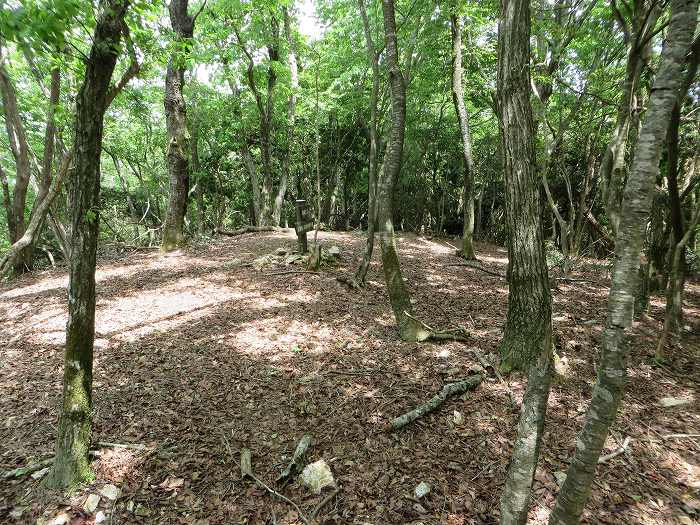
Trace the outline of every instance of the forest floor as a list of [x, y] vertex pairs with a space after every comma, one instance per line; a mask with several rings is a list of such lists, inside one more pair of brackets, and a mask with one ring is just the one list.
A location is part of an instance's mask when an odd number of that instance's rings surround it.
[[[459, 262], [448, 242], [407, 235], [398, 240], [405, 276], [414, 297], [416, 315], [435, 328], [466, 327], [469, 342], [409, 344], [398, 340], [377, 256], [371, 268], [366, 289], [353, 292], [334, 278], [355, 271], [365, 242], [360, 233], [320, 233], [324, 245], [341, 247], [340, 260], [316, 274], [273, 274], [289, 267], [256, 269], [244, 264], [280, 248], [294, 249], [293, 230], [225, 238], [167, 255], [143, 251], [99, 260], [94, 378], [94, 442], [141, 443], [148, 449], [103, 448], [95, 462], [96, 482], [67, 500], [46, 492], [31, 475], [0, 480], [0, 523], [49, 523], [48, 518], [65, 513], [75, 523], [94, 523], [97, 510], [106, 524], [301, 524], [297, 511], [239, 475], [239, 449], [251, 448], [255, 474], [294, 501], [308, 517], [326, 494], [313, 495], [296, 482], [284, 487], [273, 484], [304, 432], [315, 436], [307, 460], [326, 459], [340, 489], [317, 514], [324, 524], [495, 523], [517, 415], [509, 401], [508, 388], [520, 400], [525, 385], [523, 377], [488, 378], [473, 392], [447, 401], [441, 408], [395, 433], [386, 433], [385, 423], [428, 399], [452, 378], [462, 377], [478, 362], [469, 349], [476, 348], [488, 358], [494, 358], [506, 312], [508, 288], [504, 280], [475, 269], [448, 265]], [[700, 520], [700, 445], [697, 439], [672, 434], [699, 434], [700, 284], [688, 284], [685, 337], [662, 367], [651, 359], [661, 326], [664, 298], [652, 297], [649, 315], [634, 323], [628, 393], [604, 453], [610, 453], [630, 436], [628, 451], [599, 466], [584, 523], [691, 524]], [[28, 274], [0, 290], [0, 473], [51, 457], [55, 437], [62, 378], [64, 331], [67, 317], [65, 269]], [[609, 278], [607, 261], [584, 259], [571, 276], [586, 282], [558, 282], [553, 288], [553, 320], [561, 359], [550, 397], [546, 428], [530, 518], [536, 523], [545, 523], [589, 401], [605, 315]], [[504, 273], [506, 250], [486, 244], [476, 244], [484, 268]], [[103, 496], [93, 514], [81, 511], [86, 495], [99, 493], [109, 483], [121, 492], [115, 502]], [[417, 501], [413, 489], [424, 480], [433, 490]], [[685, 398], [685, 406], [663, 407], [662, 398]]]

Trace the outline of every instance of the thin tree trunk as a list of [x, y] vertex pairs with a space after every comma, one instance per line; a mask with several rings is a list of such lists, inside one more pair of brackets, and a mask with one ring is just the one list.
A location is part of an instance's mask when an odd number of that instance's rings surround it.
[[284, 25], [284, 29], [289, 49], [288, 54], [288, 60], [290, 69], [291, 83], [291, 90], [288, 101], [287, 110], [287, 144], [285, 153], [282, 162], [283, 163], [280, 181], [274, 203], [273, 212], [273, 221], [276, 226], [280, 225], [281, 214], [287, 189], [288, 182], [290, 177], [290, 169], [291, 155], [294, 138], [295, 127], [296, 95], [299, 86], [297, 61], [296, 56], [296, 47], [293, 35], [291, 29], [291, 21], [288, 10], [294, 6], [292, 4], [288, 7], [283, 7]]
[[97, 243], [99, 232], [100, 186], [100, 158], [103, 129], [103, 119], [106, 108], [110, 81], [116, 63], [128, 0], [102, 0], [99, 6], [99, 13], [92, 39], [92, 46], [86, 65], [84, 82], [76, 98], [76, 109], [74, 125], [74, 171], [70, 179], [71, 241], [68, 295], [68, 313], [63, 384], [63, 402], [57, 431], [56, 454], [51, 471], [45, 480], [48, 486], [65, 489], [93, 479], [88, 457], [92, 426], [92, 374], [95, 319], [95, 275]]
[[551, 377], [551, 298], [541, 222], [542, 211], [539, 197], [535, 148], [535, 129], [530, 98], [530, 0], [503, 0], [498, 36], [499, 44], [497, 87], [498, 110], [503, 144], [509, 265], [508, 270], [509, 292], [508, 309], [504, 334], [500, 347], [504, 369], [519, 368], [528, 371], [528, 384], [519, 416], [516, 438], [500, 503], [500, 524], [517, 525], [526, 523], [531, 490], [538, 459]]
[[473, 245], [474, 223], [474, 216], [473, 173], [474, 169], [468, 114], [464, 100], [464, 96], [462, 84], [461, 22], [456, 15], [450, 15], [452, 42], [452, 97], [459, 123], [462, 143], [462, 151], [464, 175], [463, 194], [463, 228], [461, 256], [468, 260], [477, 260]]
[[384, 158], [383, 169], [378, 181], [377, 196], [377, 221], [382, 252], [382, 261], [387, 288], [392, 308], [402, 339], [408, 341], [419, 341], [427, 339], [431, 334], [414, 318], [409, 293], [402, 276], [395, 240], [393, 222], [393, 208], [392, 204], [394, 185], [401, 169], [404, 141], [406, 106], [404, 78], [399, 64], [396, 31], [394, 0], [382, 0], [386, 56], [391, 92], [392, 111], [390, 140]]
[[[0, 50], [0, 96], [4, 113], [5, 126], [11, 151], [15, 162], [15, 182], [11, 197], [6, 202], [7, 219], [10, 241], [15, 244], [23, 235], [26, 227], [25, 215], [26, 199], [30, 179], [31, 169], [29, 153], [29, 146], [24, 125], [19, 111], [15, 87], [5, 67], [5, 60]], [[21, 273], [32, 268], [31, 253], [31, 246], [27, 246], [15, 260], [15, 273]], [[9, 197], [9, 193], [5, 196]]]
[[[169, 202], [163, 233], [161, 247], [162, 251], [171, 251], [181, 246], [184, 241], [184, 225], [187, 208], [190, 183], [190, 138], [187, 125], [186, 105], [183, 93], [184, 87], [184, 57], [178, 54], [170, 57], [166, 71], [164, 103], [168, 138], [167, 159], [170, 183]], [[172, 28], [181, 43], [192, 40], [196, 16], [188, 15], [188, 0], [171, 0], [168, 8]]]
[[368, 18], [363, 0], [358, 0], [359, 7], [363, 23], [368, 58], [372, 71], [372, 85], [370, 101], [369, 148], [368, 183], [368, 226], [365, 250], [362, 261], [354, 277], [356, 283], [360, 286], [364, 284], [373, 253], [374, 241], [377, 219], [377, 196], [378, 162], [378, 104], [380, 83], [379, 58], [372, 37]]
[[656, 178], [658, 174], [661, 148], [682, 81], [681, 71], [697, 24], [697, 0], [672, 0], [670, 22], [659, 65], [652, 88], [648, 107], [637, 144], [633, 164], [625, 189], [616, 242], [616, 255], [608, 301], [608, 317], [603, 335], [601, 359], [591, 401], [564, 484], [561, 489], [549, 521], [550, 525], [578, 524], [589, 494], [600, 454], [622, 399], [626, 377], [628, 349], [627, 330], [632, 324], [635, 292], [642, 246]]

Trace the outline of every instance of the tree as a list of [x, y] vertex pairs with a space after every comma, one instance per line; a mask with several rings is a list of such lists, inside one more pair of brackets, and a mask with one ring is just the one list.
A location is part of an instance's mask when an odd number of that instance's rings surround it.
[[519, 417], [516, 438], [501, 500], [501, 524], [524, 524], [527, 520], [530, 492], [537, 464], [551, 378], [551, 298], [542, 231], [535, 150], [535, 131], [530, 100], [530, 8], [528, 0], [504, 0], [498, 34], [499, 48], [497, 86], [497, 103], [504, 156], [506, 218], [508, 229], [508, 279], [509, 285], [508, 308], [504, 335], [500, 345], [502, 360], [506, 368], [520, 368], [528, 371], [528, 382]]
[[558, 496], [549, 521], [550, 525], [579, 523], [582, 512], [589, 495], [598, 460], [611, 425], [615, 418], [623, 396], [626, 376], [626, 362], [628, 353], [627, 330], [631, 325], [634, 311], [634, 300], [645, 230], [659, 167], [660, 152], [683, 79], [682, 68], [697, 24], [698, 4], [697, 0], [672, 0], [670, 21], [661, 56], [660, 64], [653, 83], [649, 103], [636, 147], [631, 171], [625, 187], [616, 239], [615, 261], [608, 301], [608, 316], [603, 334], [601, 359], [591, 401], [565, 481]]
[[51, 471], [46, 480], [47, 486], [66, 489], [93, 478], [89, 462], [89, 453], [92, 425], [92, 375], [95, 322], [95, 275], [97, 242], [99, 230], [100, 196], [100, 157], [102, 142], [104, 113], [108, 105], [110, 80], [117, 61], [120, 42], [125, 25], [124, 19], [128, 6], [128, 0], [101, 0], [89, 56], [86, 61], [85, 77], [77, 96], [74, 124], [74, 166], [69, 183], [69, 192], [72, 228], [70, 239], [71, 255], [69, 271], [68, 302], [69, 317], [67, 325], [63, 385], [63, 399], [56, 441], [55, 457]]
[[162, 249], [168, 252], [183, 244], [184, 236], [183, 230], [189, 195], [190, 177], [190, 161], [191, 151], [187, 120], [186, 102], [183, 95], [185, 66], [185, 56], [190, 46], [196, 20], [207, 3], [203, 2], [198, 12], [194, 16], [188, 15], [188, 0], [171, 0], [168, 9], [172, 28], [175, 33], [177, 48], [169, 60], [166, 73], [164, 102], [168, 137], [167, 156], [170, 185], [170, 196], [166, 220], [163, 228]]
[[452, 41], [452, 97], [458, 119], [462, 144], [462, 149], [464, 177], [463, 230], [461, 256], [468, 260], [476, 260], [473, 244], [474, 222], [474, 193], [473, 189], [474, 165], [472, 154], [472, 147], [469, 126], [469, 118], [464, 99], [464, 94], [462, 84], [462, 64], [461, 21], [456, 13], [451, 13], [450, 18]]

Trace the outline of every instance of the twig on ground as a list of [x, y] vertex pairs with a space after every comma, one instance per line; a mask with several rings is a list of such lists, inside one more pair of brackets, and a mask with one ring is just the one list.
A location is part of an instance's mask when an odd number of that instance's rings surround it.
[[290, 270], [286, 271], [274, 272], [263, 273], [260, 275], [267, 276], [275, 276], [293, 274], [309, 274], [318, 276], [322, 275], [318, 272], [305, 270]]
[[599, 457], [598, 464], [604, 463], [626, 452], [632, 440], [628, 435], [624, 440], [621, 446], [612, 452], [603, 456]]
[[483, 380], [483, 375], [475, 375], [460, 381], [446, 384], [439, 393], [432, 397], [429, 401], [406, 413], [392, 420], [388, 426], [386, 431], [394, 431], [398, 430], [426, 414], [432, 412], [451, 396], [464, 393], [477, 387]]
[[313, 440], [313, 435], [306, 433], [300, 440], [289, 463], [285, 469], [276, 480], [278, 482], [287, 480], [301, 470], [306, 452], [311, 445]]
[[326, 505], [339, 493], [339, 489], [335, 489], [335, 490], [328, 494], [316, 507], [309, 516], [309, 521], [312, 522], [314, 521], [316, 517], [323, 508]]
[[459, 263], [450, 263], [443, 266], [454, 267], [466, 267], [479, 270], [490, 275], [498, 277], [504, 279], [507, 277], [502, 274], [488, 270], [479, 265], [475, 264]]
[[247, 226], [231, 231], [217, 228], [216, 233], [227, 236], [236, 236], [241, 235], [247, 233], [262, 232], [273, 231], [281, 231], [282, 228], [267, 226]]

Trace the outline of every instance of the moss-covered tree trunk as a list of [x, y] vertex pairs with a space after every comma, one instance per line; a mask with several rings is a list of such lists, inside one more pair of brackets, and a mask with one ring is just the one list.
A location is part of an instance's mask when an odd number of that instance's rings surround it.
[[184, 225], [187, 208], [190, 183], [190, 138], [188, 130], [186, 104], [183, 93], [184, 85], [185, 60], [184, 52], [191, 43], [196, 16], [188, 15], [188, 0], [171, 0], [168, 8], [172, 28], [181, 46], [170, 58], [166, 70], [164, 105], [168, 138], [167, 153], [167, 161], [170, 183], [169, 204], [163, 231], [161, 247], [162, 251], [172, 251], [184, 243]]
[[588, 498], [599, 457], [623, 396], [626, 376], [628, 351], [627, 330], [632, 324], [634, 301], [641, 252], [656, 179], [659, 171], [660, 152], [682, 81], [682, 69], [697, 23], [698, 0], [672, 0], [671, 5], [671, 18], [658, 69], [653, 84], [648, 107], [637, 144], [631, 171], [625, 188], [615, 249], [615, 261], [608, 301], [608, 316], [603, 334], [601, 360], [591, 402], [582, 429], [577, 438], [575, 452], [549, 521], [551, 525], [571, 525], [579, 523], [584, 506]]
[[504, 369], [519, 368], [528, 372], [528, 383], [521, 408], [513, 450], [500, 503], [502, 524], [524, 524], [527, 519], [531, 489], [537, 464], [545, 416], [551, 376], [551, 299], [541, 220], [542, 210], [540, 203], [535, 148], [535, 129], [530, 98], [530, 6], [528, 0], [503, 0], [498, 34], [499, 44], [497, 91], [498, 112], [504, 155], [506, 221], [508, 229], [509, 281], [509, 298], [505, 329], [500, 348]]
[[473, 245], [474, 223], [474, 184], [473, 180], [474, 174], [474, 167], [468, 114], [464, 100], [464, 93], [462, 83], [462, 65], [461, 22], [456, 14], [452, 14], [450, 18], [452, 41], [452, 97], [460, 128], [463, 168], [464, 172], [463, 183], [463, 228], [461, 256], [468, 260], [477, 260]]
[[67, 489], [93, 478], [88, 457], [92, 426], [92, 376], [95, 317], [95, 282], [96, 250], [99, 231], [100, 163], [104, 113], [106, 109], [110, 81], [116, 62], [128, 0], [102, 0], [99, 5], [99, 13], [92, 40], [93, 44], [86, 65], [84, 82], [76, 98], [76, 111], [74, 123], [74, 167], [69, 179], [69, 197], [71, 217], [70, 258], [68, 295], [68, 321], [67, 325], [63, 385], [63, 399], [58, 427], [54, 463], [46, 482], [51, 487]]

